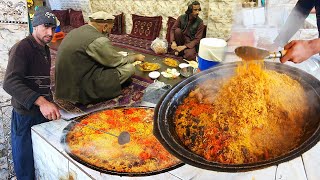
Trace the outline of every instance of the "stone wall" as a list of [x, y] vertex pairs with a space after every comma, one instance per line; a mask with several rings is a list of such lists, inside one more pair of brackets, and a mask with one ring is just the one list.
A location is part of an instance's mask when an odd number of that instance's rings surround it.
[[80, 10], [82, 11], [84, 16], [84, 19], [87, 23], [88, 19], [88, 16], [91, 12], [89, 0], [46, 0], [49, 7], [53, 10], [62, 10], [71, 8], [72, 9], [76, 10]]
[[[2, 88], [2, 84], [4, 75], [8, 60], [8, 52], [13, 45], [20, 40], [27, 36], [29, 32], [28, 26], [27, 9], [26, 1], [18, 0], [0, 0], [0, 84]], [[10, 179], [14, 177], [14, 173], [11, 152], [10, 134], [11, 114], [12, 108], [10, 104], [10, 97], [1, 87], [0, 92], [0, 119], [1, 117], [0, 124], [0, 179]]]
[[241, 0], [209, 0], [208, 19], [207, 37], [221, 38], [227, 40], [229, 39], [231, 35], [231, 31], [234, 17], [235, 6], [239, 4]]
[[[192, 1], [190, 0], [71, 0], [67, 1], [57, 0], [46, 0], [51, 9], [66, 9], [70, 8], [83, 11], [84, 19], [87, 23], [88, 19], [88, 15], [92, 12], [95, 12], [101, 10], [114, 14], [119, 14], [123, 12], [125, 15], [125, 25], [126, 33], [131, 33], [132, 23], [131, 14], [136, 14], [146, 16], [162, 16], [163, 18], [162, 29], [160, 33], [160, 37], [164, 38], [166, 35], [167, 26], [166, 28], [167, 21], [169, 16], [176, 18], [180, 15], [184, 13], [187, 7]], [[207, 32], [207, 37], [214, 37], [218, 38], [229, 39], [231, 33], [232, 21], [234, 13], [233, 12], [234, 6], [241, 0], [198, 0], [201, 4], [202, 11], [200, 13], [200, 17], [204, 20], [204, 24], [208, 25]]]
[[[186, 11], [188, 4], [193, 1], [187, 0], [121, 0], [91, 0], [90, 3], [92, 12], [95, 12], [101, 10], [114, 14], [118, 14], [123, 12], [125, 15], [126, 33], [130, 33], [132, 28], [132, 19], [131, 14], [136, 14], [146, 16], [162, 16], [163, 20], [162, 29], [160, 33], [160, 37], [164, 38], [166, 35], [167, 25], [166, 27], [167, 21], [169, 16], [176, 18], [182, 14]], [[233, 10], [234, 2], [238, 2], [233, 0], [199, 0], [202, 10], [199, 15], [203, 19], [204, 23], [208, 26], [207, 31], [207, 37], [213, 37], [227, 39], [230, 37], [230, 33], [232, 24], [233, 14]]]
[[26, 1], [16, 0], [12, 0], [8, 1], [0, 0], [0, 70], [3, 71], [6, 67], [7, 63], [7, 53], [11, 46], [24, 37], [28, 34], [28, 24], [27, 26], [28, 19], [27, 14]]

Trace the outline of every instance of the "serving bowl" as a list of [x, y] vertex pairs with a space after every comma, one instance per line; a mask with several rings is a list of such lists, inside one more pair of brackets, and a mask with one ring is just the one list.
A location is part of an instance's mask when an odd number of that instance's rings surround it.
[[148, 74], [151, 79], [156, 79], [160, 76], [160, 72], [157, 71], [153, 71]]
[[189, 77], [193, 75], [195, 71], [195, 69], [193, 67], [189, 66], [185, 67], [184, 67], [180, 69], [180, 74], [185, 77]]

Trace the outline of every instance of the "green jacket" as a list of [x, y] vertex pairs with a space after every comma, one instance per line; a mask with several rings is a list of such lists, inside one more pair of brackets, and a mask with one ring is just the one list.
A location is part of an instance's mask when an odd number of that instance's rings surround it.
[[[99, 39], [104, 39], [105, 44], [98, 44], [98, 46], [107, 50], [113, 49], [108, 38], [107, 38], [93, 27], [89, 25], [85, 25], [69, 32], [59, 47], [57, 55], [57, 59], [55, 67], [55, 95], [57, 98], [67, 100], [76, 103], [88, 104], [98, 102], [106, 99], [110, 99], [120, 95], [121, 87], [118, 72], [115, 67], [106, 66], [108, 61], [119, 61], [115, 58], [121, 57], [116, 55], [97, 59], [95, 55], [88, 53], [88, 47]], [[110, 52], [114, 54], [116, 52], [112, 51]]]

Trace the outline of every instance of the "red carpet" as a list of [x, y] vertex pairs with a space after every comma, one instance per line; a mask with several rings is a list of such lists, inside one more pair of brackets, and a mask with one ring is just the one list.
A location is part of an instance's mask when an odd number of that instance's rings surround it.
[[153, 81], [138, 76], [134, 76], [133, 75], [131, 84], [121, 90], [121, 95], [113, 99], [112, 99], [95, 104], [83, 105], [75, 105], [69, 102], [62, 100], [56, 99], [54, 100], [57, 105], [66, 111], [70, 113], [88, 113], [96, 110], [113, 107], [122, 106], [134, 106], [139, 105], [142, 99], [144, 92], [144, 91], [148, 85], [152, 83]]

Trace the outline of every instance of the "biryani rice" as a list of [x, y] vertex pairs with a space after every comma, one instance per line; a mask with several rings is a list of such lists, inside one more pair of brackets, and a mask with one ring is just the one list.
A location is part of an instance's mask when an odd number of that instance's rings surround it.
[[183, 103], [179, 105], [175, 113], [174, 123], [177, 134], [185, 146], [193, 152], [209, 160], [221, 163], [234, 164], [250, 163], [275, 158], [295, 148], [298, 144], [303, 133], [304, 119], [308, 112], [307, 97], [303, 88], [297, 81], [284, 74], [279, 73], [275, 71], [264, 69], [263, 62], [248, 62], [238, 66], [236, 70], [236, 74], [228, 80], [219, 80], [211, 79], [201, 83], [184, 99]]

